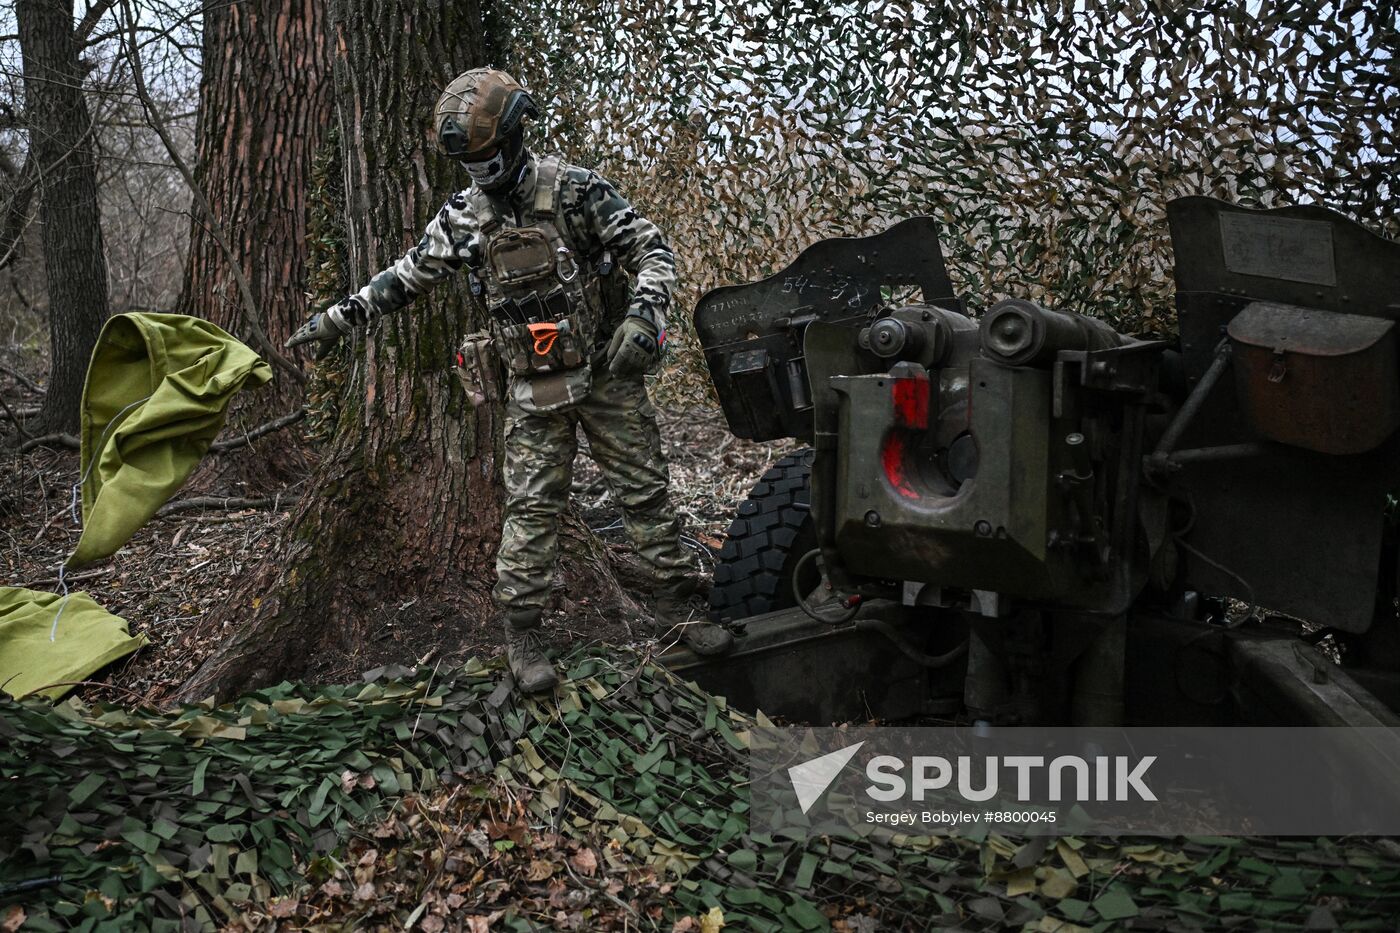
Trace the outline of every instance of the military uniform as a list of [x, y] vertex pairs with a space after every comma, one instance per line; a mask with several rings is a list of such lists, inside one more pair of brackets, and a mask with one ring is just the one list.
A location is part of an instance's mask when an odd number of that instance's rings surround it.
[[[668, 497], [669, 475], [653, 408], [647, 396], [642, 376], [616, 377], [600, 364], [608, 339], [626, 314], [641, 316], [663, 334], [675, 281], [675, 259], [657, 227], [638, 213], [606, 180], [588, 169], [560, 165], [558, 171], [557, 225], [584, 276], [595, 275], [605, 256], [636, 278], [628, 300], [611, 302], [588, 350], [592, 386], [584, 397], [561, 405], [535, 404], [516, 382], [528, 376], [512, 375], [507, 394], [505, 429], [505, 513], [493, 598], [504, 611], [538, 610], [546, 603], [557, 556], [557, 521], [567, 504], [577, 446], [576, 430], [580, 427], [622, 513], [627, 531], [658, 589], [679, 584], [693, 566], [679, 542], [679, 524]], [[454, 194], [438, 213], [417, 245], [352, 297], [345, 317], [359, 326], [400, 308], [453, 273], [466, 268], [480, 281], [486, 278], [481, 198], [505, 229], [529, 225], [536, 203], [541, 160], [527, 155], [519, 181], [500, 197], [469, 190]]]
[[522, 121], [539, 113], [532, 97], [513, 77], [493, 68], [466, 71], [446, 87], [433, 116], [440, 149], [462, 166], [474, 184], [449, 198], [416, 246], [352, 297], [311, 317], [286, 343], [290, 347], [312, 342], [322, 347], [400, 308], [456, 271], [468, 270], [473, 292], [487, 300], [491, 333], [468, 335], [459, 352], [459, 370], [475, 404], [493, 400], [501, 368], [509, 373], [505, 403], [505, 517], [493, 595], [506, 625], [508, 665], [518, 688], [527, 693], [549, 691], [558, 681], [539, 632], [541, 614], [555, 574], [558, 518], [567, 504], [580, 426], [620, 508], [626, 528], [654, 582], [657, 620], [699, 654], [721, 654], [733, 648], [733, 634], [706, 621], [694, 603], [698, 582], [679, 540], [679, 525], [668, 498], [669, 476], [643, 375], [659, 364], [675, 277], [675, 260], [659, 231], [598, 174], [551, 157], [536, 159], [524, 146]]

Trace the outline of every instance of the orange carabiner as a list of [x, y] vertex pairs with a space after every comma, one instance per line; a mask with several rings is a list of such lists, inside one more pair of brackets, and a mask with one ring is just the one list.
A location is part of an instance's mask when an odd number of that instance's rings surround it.
[[559, 334], [559, 329], [557, 323], [534, 323], [527, 326], [534, 340], [534, 351], [537, 356], [548, 356]]

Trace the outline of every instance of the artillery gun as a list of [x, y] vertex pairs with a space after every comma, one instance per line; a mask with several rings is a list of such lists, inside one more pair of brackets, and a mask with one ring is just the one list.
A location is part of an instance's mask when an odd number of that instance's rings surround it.
[[948, 279], [934, 220], [914, 217], [870, 237], [818, 241], [779, 273], [755, 283], [717, 288], [698, 301], [694, 322], [729, 427], [740, 439], [792, 442], [795, 451], [767, 472], [734, 518], [716, 570], [710, 611], [742, 632], [735, 655], [714, 662], [674, 653], [671, 664], [731, 701], [811, 722], [932, 715], [1008, 724], [1396, 724], [1400, 701], [1400, 624], [1396, 623], [1397, 555], [1392, 493], [1400, 482], [1400, 378], [1395, 320], [1400, 316], [1400, 246], [1329, 210], [1309, 206], [1257, 211], [1194, 196], [1169, 205], [1179, 339], [1138, 340], [1089, 317], [1012, 297], [972, 319]]

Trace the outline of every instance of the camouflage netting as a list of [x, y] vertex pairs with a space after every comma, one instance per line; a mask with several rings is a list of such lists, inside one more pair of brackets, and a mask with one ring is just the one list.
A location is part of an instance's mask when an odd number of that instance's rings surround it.
[[[977, 309], [1009, 295], [1109, 318], [1128, 332], [1173, 331], [1166, 201], [1202, 193], [1260, 206], [1323, 202], [1392, 237], [1400, 233], [1400, 189], [1394, 115], [1400, 110], [1397, 5], [1371, 2], [1162, 2], [991, 4], [870, 0], [838, 5], [736, 0], [547, 0], [520, 10], [512, 65], [542, 100], [549, 146], [610, 176], [670, 234], [681, 260], [680, 307], [688, 311], [703, 290], [770, 274], [818, 238], [876, 232], [896, 218], [925, 212], [944, 224], [944, 248], [955, 283]], [[680, 376], [698, 387], [696, 357]]]
[[[1146, 840], [1136, 844], [1068, 838], [1020, 843], [997, 836], [941, 840], [924, 849], [818, 838], [808, 843], [748, 834], [745, 735], [753, 723], [713, 698], [635, 659], [575, 658], [558, 703], [517, 702], [495, 669], [473, 663], [451, 675], [384, 671], [363, 685], [314, 689], [283, 685], [220, 708], [191, 707], [169, 714], [4, 701], [0, 712], [0, 922], [21, 904], [33, 929], [195, 925], [207, 927], [324, 875], [350, 834], [407, 792], [428, 790], [461, 774], [490, 775], [533, 792], [528, 802], [537, 831], [608, 837], [602, 858], [649, 865], [676, 883], [670, 894], [675, 915], [697, 915], [716, 908], [737, 929], [919, 928], [1070, 930], [1131, 922], [1143, 928], [1390, 928], [1400, 911], [1400, 857], [1387, 843], [1362, 840]], [[506, 912], [497, 924], [526, 930], [541, 918]], [[426, 889], [443, 867], [424, 861]], [[469, 845], [451, 855], [469, 860]]]

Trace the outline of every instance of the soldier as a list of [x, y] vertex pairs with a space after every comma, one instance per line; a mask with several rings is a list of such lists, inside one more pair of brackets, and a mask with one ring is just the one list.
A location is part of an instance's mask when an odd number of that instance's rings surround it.
[[[581, 426], [655, 587], [657, 621], [662, 630], [679, 625], [682, 641], [699, 654], [721, 654], [733, 647], [732, 635], [689, 608], [699, 582], [679, 538], [679, 524], [669, 500], [669, 478], [656, 419], [642, 377], [659, 366], [676, 272], [674, 257], [659, 231], [598, 174], [549, 156], [538, 158], [524, 147], [524, 119], [539, 117], [536, 103], [517, 81], [498, 69], [474, 69], [458, 77], [445, 89], [435, 109], [435, 129], [440, 149], [462, 165], [473, 185], [450, 196], [417, 245], [355, 294], [313, 317], [286, 342], [288, 347], [313, 341], [326, 345], [408, 303], [465, 266], [472, 292], [486, 300], [492, 329], [465, 346], [492, 351], [478, 373], [488, 383], [502, 361], [506, 367], [505, 468], [506, 503], [493, 599], [507, 628], [509, 665], [518, 687], [527, 693], [549, 690], [558, 681], [538, 631], [555, 570], [558, 519], [567, 502]], [[472, 395], [490, 397], [485, 386]]]

